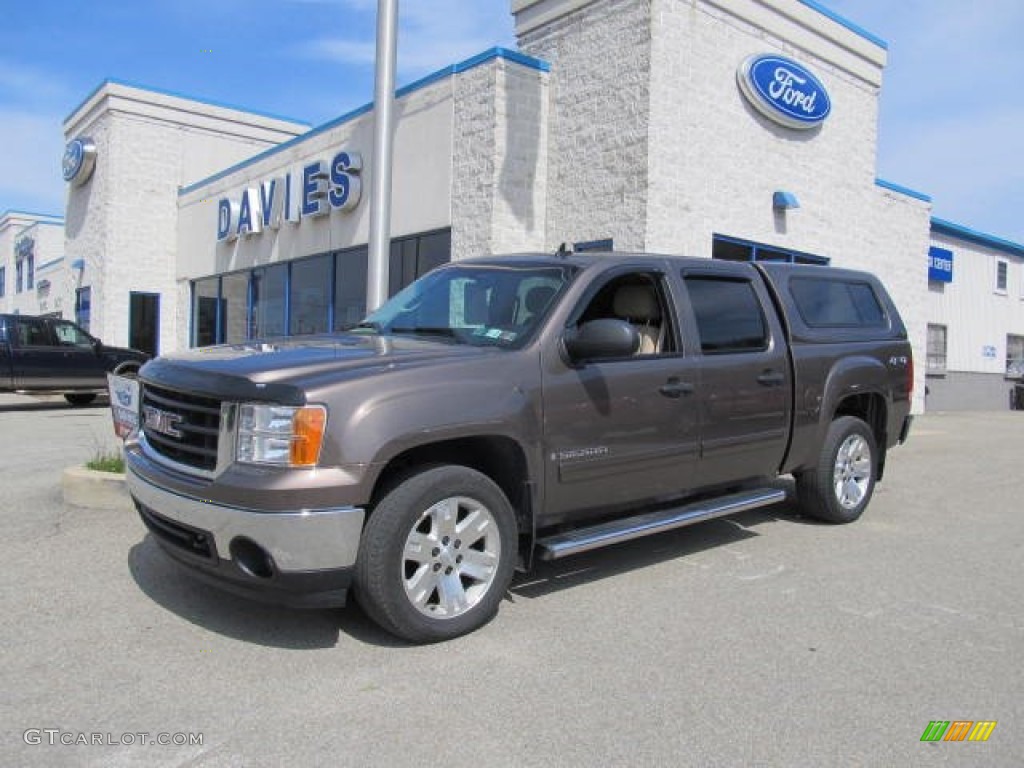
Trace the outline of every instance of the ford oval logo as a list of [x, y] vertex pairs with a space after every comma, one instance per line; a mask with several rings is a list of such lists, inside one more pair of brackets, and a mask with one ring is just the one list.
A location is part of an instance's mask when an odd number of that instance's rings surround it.
[[752, 105], [766, 117], [786, 127], [797, 129], [808, 129], [820, 125], [827, 117], [831, 109], [831, 102], [825, 87], [813, 74], [800, 64], [788, 58], [771, 54], [750, 56], [738, 68], [737, 77], [741, 91]]

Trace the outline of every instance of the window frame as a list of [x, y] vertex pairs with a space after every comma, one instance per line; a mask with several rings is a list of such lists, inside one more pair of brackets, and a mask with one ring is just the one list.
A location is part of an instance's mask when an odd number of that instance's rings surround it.
[[[926, 348], [925, 352], [926, 366], [926, 376], [942, 377], [946, 375], [948, 371], [948, 343], [949, 337], [948, 326], [944, 324], [934, 323], [928, 323], [926, 333]], [[933, 366], [932, 362], [932, 358], [941, 356], [937, 353], [933, 354], [932, 343], [932, 333], [933, 329], [942, 331], [942, 350], [941, 355], [942, 363], [941, 367], [937, 365]]]

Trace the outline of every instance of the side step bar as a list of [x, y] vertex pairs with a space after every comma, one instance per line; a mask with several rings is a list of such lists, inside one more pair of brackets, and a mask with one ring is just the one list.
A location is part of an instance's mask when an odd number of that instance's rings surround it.
[[540, 559], [553, 560], [634, 539], [716, 518], [767, 506], [784, 501], [786, 497], [784, 489], [762, 488], [710, 499], [679, 507], [655, 511], [571, 531], [540, 539], [537, 543]]

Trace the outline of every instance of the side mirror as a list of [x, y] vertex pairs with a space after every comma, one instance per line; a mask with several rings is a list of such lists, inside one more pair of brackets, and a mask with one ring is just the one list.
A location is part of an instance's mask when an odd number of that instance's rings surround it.
[[641, 344], [638, 332], [628, 323], [622, 320], [610, 318], [601, 318], [586, 323], [578, 328], [567, 331], [563, 338], [564, 348], [570, 360], [575, 364], [588, 360], [629, 357], [635, 353]]

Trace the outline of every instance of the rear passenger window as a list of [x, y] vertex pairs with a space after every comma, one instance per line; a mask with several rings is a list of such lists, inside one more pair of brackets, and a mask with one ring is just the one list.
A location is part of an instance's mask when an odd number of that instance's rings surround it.
[[814, 278], [792, 278], [789, 289], [799, 312], [805, 323], [811, 327], [884, 327], [887, 322], [885, 313], [870, 283], [846, 280]]
[[45, 324], [41, 320], [34, 318], [16, 318], [15, 325], [19, 346], [25, 347], [30, 346], [52, 346]]
[[760, 303], [749, 280], [718, 277], [692, 276], [685, 279], [697, 323], [702, 352], [706, 354], [717, 354], [758, 351], [766, 349], [768, 345], [768, 332]]

